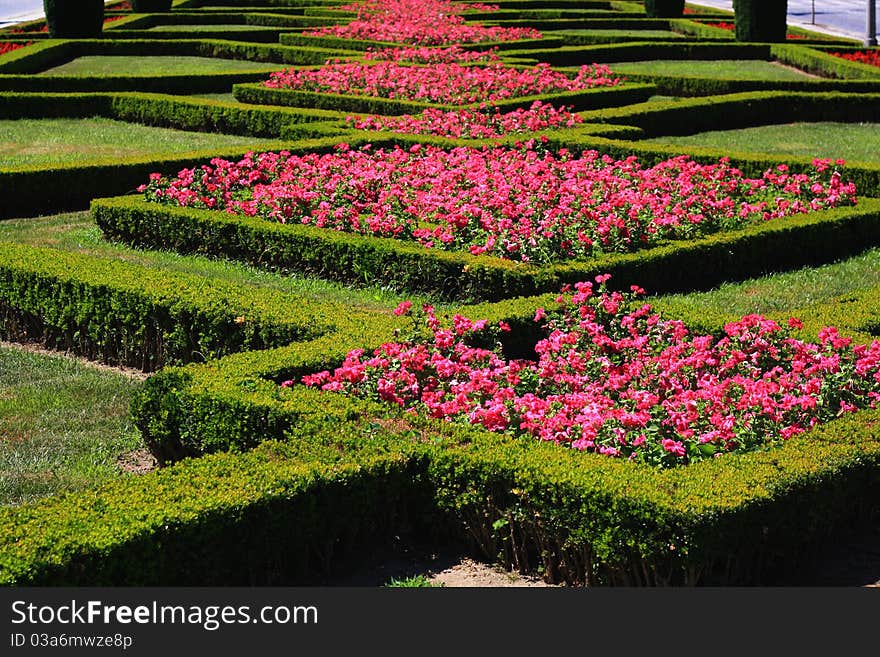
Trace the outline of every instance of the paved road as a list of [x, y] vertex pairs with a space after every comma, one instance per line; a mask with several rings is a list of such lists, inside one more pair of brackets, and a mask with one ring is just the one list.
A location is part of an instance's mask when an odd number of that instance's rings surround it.
[[[788, 0], [788, 24], [836, 35], [864, 40], [867, 24], [867, 9], [866, 0]], [[732, 0], [687, 0], [693, 4], [702, 5], [732, 11]], [[813, 23], [813, 10], [815, 6], [815, 23]], [[880, 0], [876, 0], [879, 9]]]

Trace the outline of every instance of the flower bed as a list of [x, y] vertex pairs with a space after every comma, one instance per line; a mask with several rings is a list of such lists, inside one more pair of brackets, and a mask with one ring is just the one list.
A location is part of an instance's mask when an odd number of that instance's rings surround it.
[[33, 42], [19, 43], [21, 42], [0, 42], [0, 56], [5, 54], [24, 47], [28, 45], [32, 45]]
[[[598, 276], [598, 289], [588, 282], [576, 284], [576, 293], [556, 299], [562, 310], [549, 313], [538, 307], [534, 321], [542, 321], [548, 337], [536, 344], [537, 361], [505, 360], [499, 350], [473, 346], [488, 329], [486, 320], [473, 321], [456, 314], [451, 328], [442, 327], [431, 306], [424, 306], [427, 332], [418, 325], [409, 340], [384, 344], [366, 358], [362, 349], [351, 350], [340, 368], [302, 377], [304, 385], [394, 403], [411, 413], [479, 425], [496, 432], [523, 435], [581, 450], [662, 466], [684, 464], [729, 453], [764, 449], [838, 416], [880, 404], [880, 341], [854, 347], [833, 328], [822, 329], [818, 345], [797, 340], [775, 322], [754, 314], [725, 326], [723, 337], [692, 335], [681, 321], [663, 321], [647, 304], [635, 304], [638, 287], [631, 293], [610, 292], [604, 287], [609, 276]], [[400, 315], [412, 312], [406, 301], [395, 312]], [[790, 326], [797, 329], [801, 324], [792, 318]], [[502, 321], [499, 330], [510, 330]]]
[[470, 62], [474, 63], [479, 62], [487, 63], [500, 61], [496, 48], [484, 51], [477, 50], [469, 51], [457, 45], [443, 48], [420, 47], [416, 48], [386, 48], [366, 51], [363, 58], [372, 61], [391, 61], [404, 62], [427, 65]]
[[334, 153], [294, 155], [285, 152], [251, 155], [236, 163], [218, 159], [197, 169], [184, 169], [173, 181], [153, 173], [148, 184], [139, 187], [147, 200], [177, 206], [213, 209], [287, 223], [302, 223], [343, 231], [414, 240], [425, 246], [539, 263], [589, 258], [602, 253], [631, 251], [672, 239], [687, 239], [789, 215], [855, 203], [855, 188], [825, 161], [816, 160], [813, 175], [791, 174], [783, 164], [758, 179], [749, 179], [726, 161], [702, 166], [683, 155], [643, 169], [634, 156], [619, 162], [590, 150], [576, 158], [565, 152], [543, 151], [530, 141], [518, 148], [443, 148], [415, 145], [407, 150], [352, 150], [343, 145]]
[[869, 50], [865, 51], [858, 51], [849, 53], [841, 52], [837, 52], [829, 53], [835, 56], [851, 61], [870, 65], [880, 67], [880, 50]]
[[465, 65], [455, 62], [440, 63], [429, 66], [413, 66], [391, 61], [380, 61], [370, 64], [337, 60], [317, 69], [290, 69], [273, 73], [264, 85], [273, 89], [289, 89], [311, 92], [363, 96], [460, 105], [564, 91], [576, 91], [599, 87], [619, 86], [623, 79], [614, 76], [607, 66], [599, 64], [582, 66], [574, 78], [552, 70], [549, 64], [538, 64], [534, 67], [521, 69], [508, 66], [500, 62], [491, 62], [485, 66]]
[[346, 121], [354, 128], [364, 130], [433, 135], [455, 138], [469, 138], [478, 139], [498, 137], [510, 134], [539, 131], [549, 128], [572, 127], [584, 121], [580, 116], [565, 109], [535, 101], [529, 109], [519, 109], [502, 114], [498, 108], [487, 108], [482, 111], [460, 110], [444, 111], [428, 107], [420, 116], [407, 115], [392, 117], [378, 115], [360, 118], [347, 117]]
[[359, 15], [357, 19], [345, 25], [329, 26], [303, 33], [310, 36], [328, 36], [420, 45], [448, 45], [458, 43], [471, 43], [513, 41], [524, 39], [541, 38], [541, 33], [533, 28], [486, 26], [466, 23], [459, 13], [474, 6], [459, 5], [443, 0], [380, 0], [358, 9]]

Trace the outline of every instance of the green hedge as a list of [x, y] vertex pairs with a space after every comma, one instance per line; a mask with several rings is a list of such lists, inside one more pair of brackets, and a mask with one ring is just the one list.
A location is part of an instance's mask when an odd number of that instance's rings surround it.
[[[232, 88], [236, 99], [243, 103], [307, 108], [356, 113], [394, 115], [419, 113], [427, 108], [437, 108], [449, 110], [459, 108], [476, 108], [480, 104], [449, 105], [366, 96], [322, 93], [289, 89], [276, 89], [267, 87], [262, 84], [237, 84]], [[575, 111], [631, 104], [647, 100], [656, 90], [651, 85], [639, 84], [626, 84], [621, 86], [513, 98], [496, 101], [492, 104], [505, 112], [521, 107], [529, 107], [536, 99], [573, 107]]]
[[512, 57], [517, 56], [531, 57], [555, 66], [579, 66], [584, 64], [616, 62], [643, 61], [658, 59], [770, 59], [770, 45], [752, 44], [680, 42], [663, 42], [641, 41], [609, 45], [555, 47], [544, 49], [522, 50], [511, 50], [502, 54]]
[[164, 206], [133, 197], [95, 200], [91, 208], [96, 221], [108, 237], [141, 247], [168, 248], [181, 252], [226, 257], [281, 270], [289, 269], [352, 283], [385, 284], [408, 290], [431, 292], [447, 298], [492, 300], [559, 290], [564, 283], [582, 280], [607, 271], [624, 284], [639, 284], [660, 292], [694, 289], [693, 271], [700, 271], [700, 284], [707, 287], [732, 279], [740, 280], [769, 271], [826, 262], [858, 251], [879, 241], [880, 201], [865, 199], [858, 206], [787, 218], [692, 241], [676, 242], [629, 254], [610, 254], [579, 263], [539, 266], [468, 254], [433, 250], [391, 239], [361, 236], [302, 225], [284, 225], [219, 212]]
[[880, 69], [874, 66], [851, 61], [828, 54], [837, 51], [845, 52], [851, 49], [845, 46], [835, 47], [821, 47], [809, 48], [783, 44], [772, 45], [771, 52], [772, 56], [782, 62], [809, 72], [834, 78], [876, 80], [880, 79]]
[[113, 259], [17, 244], [0, 242], [0, 333], [5, 340], [38, 341], [52, 348], [71, 351], [109, 363], [119, 363], [151, 371], [169, 363], [187, 362], [215, 357], [247, 349], [259, 349], [315, 337], [332, 329], [333, 308], [268, 289], [236, 285], [191, 274], [168, 272]]
[[300, 134], [308, 134], [308, 124], [342, 119], [345, 115], [319, 110], [301, 110], [286, 108], [273, 108], [199, 98], [134, 92], [82, 93], [61, 94], [51, 93], [13, 93], [0, 93], [0, 119], [24, 118], [52, 118], [59, 117], [82, 118], [95, 116], [183, 130], [264, 137], [278, 137], [287, 124], [307, 124], [299, 127]]
[[877, 513], [880, 443], [866, 428], [880, 418], [876, 410], [844, 418], [795, 438], [775, 451], [723, 458], [664, 473], [600, 456], [575, 453], [549, 445], [513, 441], [474, 430], [439, 427], [415, 420], [412, 429], [390, 429], [369, 420], [376, 410], [361, 404], [350, 407], [347, 419], [332, 411], [290, 433], [290, 443], [270, 442], [247, 454], [220, 454], [187, 462], [143, 476], [125, 479], [92, 492], [56, 497], [36, 504], [0, 510], [0, 519], [7, 529], [0, 540], [0, 582], [9, 585], [282, 585], [318, 583], [385, 538], [448, 534], [470, 543], [479, 555], [525, 569], [541, 569], [546, 580], [588, 584], [772, 584], [781, 573], [804, 563], [828, 538]]
[[[877, 513], [880, 487], [880, 441], [870, 429], [880, 418], [878, 410], [847, 416], [790, 440], [778, 449], [723, 458], [666, 471], [528, 441], [397, 414], [389, 408], [299, 388], [281, 394], [273, 381], [340, 357], [340, 340], [322, 338], [323, 348], [286, 348], [230, 356], [214, 363], [167, 369], [147, 381], [134, 410], [148, 430], [176, 430], [214, 450], [234, 442], [241, 448], [269, 439], [246, 454], [219, 454], [185, 462], [143, 477], [119, 481], [101, 489], [0, 511], [7, 530], [0, 542], [0, 581], [9, 584], [101, 585], [306, 583], [317, 545], [337, 545], [345, 552], [354, 543], [369, 544], [381, 537], [365, 528], [402, 535], [418, 521], [447, 529], [487, 557], [526, 569], [540, 567], [547, 580], [594, 584], [771, 584], [782, 569], [796, 567], [830, 536]], [[492, 315], [524, 311], [535, 299], [503, 303]], [[246, 568], [227, 566], [231, 555], [249, 554]], [[327, 572], [339, 565], [327, 555]]]
[[820, 121], [869, 122], [876, 119], [880, 110], [880, 93], [868, 94], [856, 94], [836, 92], [804, 93], [790, 93], [779, 91], [764, 91], [683, 99], [664, 102], [654, 102], [588, 112], [583, 115], [587, 121], [632, 125], [644, 129], [646, 137], [691, 134], [717, 129], [721, 126], [726, 129], [781, 123]]
[[281, 456], [284, 445], [246, 455], [209, 457], [141, 477], [131, 477], [93, 493], [53, 498], [41, 505], [0, 509], [0, 516], [8, 525], [0, 542], [0, 582], [4, 585], [68, 584], [115, 585], [283, 585], [291, 582], [317, 584], [340, 567], [341, 560], [362, 558], [372, 545], [389, 545], [394, 534], [402, 535], [404, 527], [429, 523], [430, 494], [420, 482], [425, 472], [420, 461], [399, 450], [400, 456], [377, 453], [339, 463], [303, 462]]

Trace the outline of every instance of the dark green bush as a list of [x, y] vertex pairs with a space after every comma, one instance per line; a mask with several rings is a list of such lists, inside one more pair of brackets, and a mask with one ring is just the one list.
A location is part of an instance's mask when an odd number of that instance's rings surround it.
[[685, 0], [645, 0], [645, 7], [646, 13], [649, 17], [658, 18], [677, 18], [683, 15]]
[[55, 38], [93, 38], [100, 35], [103, 27], [104, 5], [104, 0], [43, 0], [43, 6], [50, 37]]
[[167, 12], [171, 10], [173, 0], [131, 0], [132, 11], [138, 13], [150, 13]]
[[787, 32], [787, 0], [734, 0], [733, 6], [735, 14], [735, 32], [737, 40], [743, 42], [785, 42]]

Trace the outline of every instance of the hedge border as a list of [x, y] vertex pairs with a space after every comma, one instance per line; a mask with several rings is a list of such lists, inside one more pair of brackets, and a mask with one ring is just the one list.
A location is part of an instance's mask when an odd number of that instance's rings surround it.
[[[302, 448], [271, 442], [245, 455], [219, 454], [109, 485], [95, 492], [58, 497], [36, 505], [0, 510], [6, 528], [0, 550], [0, 581], [7, 585], [248, 585], [301, 583], [317, 570], [323, 574], [338, 562], [331, 548], [348, 555], [389, 534], [431, 523], [468, 540], [483, 555], [526, 570], [540, 565], [548, 581], [636, 585], [773, 583], [773, 569], [797, 566], [832, 533], [876, 515], [880, 445], [867, 429], [880, 419], [876, 411], [841, 419], [792, 440], [775, 451], [721, 459], [690, 467], [687, 472], [651, 472], [591, 455], [569, 454], [553, 446], [488, 439], [476, 432], [416, 429], [395, 434], [363, 420], [360, 424], [335, 419], [332, 434], [309, 427], [291, 435]], [[413, 440], [413, 434], [430, 437], [441, 432], [436, 445]], [[362, 447], [352, 458], [332, 453]], [[370, 409], [354, 408], [349, 413], [369, 416]]]
[[152, 371], [170, 363], [185, 363], [253, 349], [263, 349], [311, 339], [336, 329], [332, 319], [347, 310], [272, 290], [211, 280], [198, 275], [160, 270], [111, 258], [12, 243], [1, 242], [0, 255], [0, 334], [4, 339], [39, 342], [51, 348], [69, 350], [95, 360]]
[[[802, 266], [848, 255], [877, 242], [880, 201], [863, 200], [858, 207], [818, 212], [709, 236], [702, 239], [668, 244], [628, 254], [610, 254], [584, 262], [541, 266], [461, 253], [436, 251], [389, 238], [377, 238], [337, 232], [304, 225], [284, 225], [212, 211], [158, 205], [133, 196], [110, 199], [95, 199], [91, 205], [94, 218], [107, 237], [138, 246], [170, 248], [184, 254], [194, 253], [238, 259], [274, 269], [298, 271], [349, 282], [390, 285], [415, 292], [426, 291], [445, 298], [495, 300], [558, 290], [563, 284], [585, 279], [606, 271], [630, 283], [650, 280], [659, 293], [693, 289], [692, 271], [700, 271], [704, 287], [732, 278], [737, 280], [766, 271], [766, 261], [781, 267]], [[193, 234], [204, 235], [196, 241]]]

